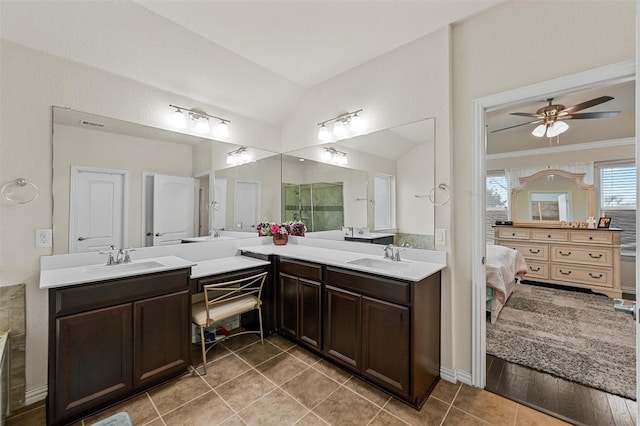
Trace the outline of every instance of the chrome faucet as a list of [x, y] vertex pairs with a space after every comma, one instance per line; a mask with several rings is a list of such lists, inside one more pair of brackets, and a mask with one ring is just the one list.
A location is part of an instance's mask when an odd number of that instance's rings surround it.
[[384, 259], [389, 259], [392, 261], [401, 261], [400, 254], [400, 248], [393, 245], [394, 244], [389, 244], [384, 247]]
[[341, 228], [345, 235], [347, 236], [350, 234], [351, 237], [355, 236], [354, 235], [354, 227], [350, 227], [344, 226]]
[[[103, 254], [109, 255], [108, 256], [106, 264], [107, 266], [121, 264], [131, 263], [130, 252], [135, 250], [130, 248], [128, 249], [117, 249], [115, 245], [110, 245], [108, 251], [102, 251], [98, 253]], [[116, 252], [115, 257], [113, 256]]]

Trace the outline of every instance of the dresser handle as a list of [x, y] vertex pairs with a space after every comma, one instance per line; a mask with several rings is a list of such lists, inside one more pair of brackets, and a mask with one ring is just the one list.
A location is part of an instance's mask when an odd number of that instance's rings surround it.
[[512, 232], [512, 236], [515, 236], [517, 234], [513, 233]]
[[571, 274], [571, 271], [565, 272], [563, 270], [559, 270], [560, 274], [567, 276]]
[[589, 253], [589, 256], [594, 259], [598, 259], [602, 258], [603, 254], [600, 254], [596, 256], [591, 253]]
[[535, 267], [530, 267], [530, 270], [534, 272], [536, 272], [540, 271], [541, 268], [540, 267], [534, 268]]
[[565, 253], [561, 251], [559, 251], [559, 254], [562, 256], [570, 256], [571, 254], [571, 252]]
[[548, 235], [548, 238], [551, 238], [551, 235]]
[[591, 236], [590, 235], [589, 240], [593, 240], [593, 237]]
[[529, 249], [530, 253], [535, 254], [541, 253], [539, 252], [542, 250], [538, 249], [537, 251], [532, 250], [534, 249]]
[[589, 275], [590, 277], [595, 279], [599, 279], [603, 277], [603, 274], [598, 274], [600, 275], [596, 276], [591, 273], [589, 273]]

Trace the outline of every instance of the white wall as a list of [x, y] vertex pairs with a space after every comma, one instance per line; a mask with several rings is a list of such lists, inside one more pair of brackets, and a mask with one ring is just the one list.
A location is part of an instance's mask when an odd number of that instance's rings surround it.
[[26, 357], [26, 387], [28, 392], [39, 392], [46, 384], [47, 358], [47, 293], [39, 289], [39, 257], [53, 253], [49, 248], [35, 248], [34, 229], [52, 227], [51, 169], [52, 155], [52, 106], [60, 106], [166, 129], [171, 112], [170, 103], [204, 108], [208, 113], [231, 119], [231, 142], [267, 148], [280, 147], [280, 134], [277, 128], [210, 105], [203, 105], [185, 97], [160, 90], [69, 61], [37, 52], [3, 40], [0, 52], [0, 88], [2, 95], [0, 114], [0, 185], [19, 178], [26, 178], [40, 187], [40, 196], [35, 202], [21, 205], [9, 205], [5, 202], [0, 202], [0, 285], [26, 283], [27, 326]]
[[[555, 1], [551, 2], [505, 2], [453, 27], [452, 36], [453, 73], [452, 77], [453, 95], [453, 160], [454, 228], [455, 238], [453, 255], [456, 267], [453, 272], [455, 310], [454, 325], [456, 331], [454, 361], [455, 366], [466, 371], [471, 371], [471, 248], [469, 244], [471, 225], [468, 219], [471, 209], [472, 171], [471, 148], [468, 142], [472, 140], [472, 100], [481, 97], [594, 68], [635, 58], [635, 5], [633, 1], [611, 2], [602, 1], [596, 2]], [[561, 42], [547, 43], [550, 34]]]

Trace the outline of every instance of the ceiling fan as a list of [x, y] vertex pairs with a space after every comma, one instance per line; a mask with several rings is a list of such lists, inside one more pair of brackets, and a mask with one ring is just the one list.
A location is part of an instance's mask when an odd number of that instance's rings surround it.
[[548, 105], [541, 108], [534, 113], [514, 112], [509, 114], [511, 115], [536, 118], [536, 120], [507, 127], [491, 131], [493, 133], [526, 125], [540, 123], [532, 132], [533, 136], [540, 137], [546, 136], [550, 138], [555, 137], [569, 129], [569, 125], [564, 121], [574, 119], [583, 119], [604, 118], [613, 117], [621, 113], [618, 111], [596, 112], [576, 113], [576, 112], [595, 106], [614, 99], [612, 96], [602, 96], [569, 107], [559, 104], [553, 104], [553, 98], [547, 99]]

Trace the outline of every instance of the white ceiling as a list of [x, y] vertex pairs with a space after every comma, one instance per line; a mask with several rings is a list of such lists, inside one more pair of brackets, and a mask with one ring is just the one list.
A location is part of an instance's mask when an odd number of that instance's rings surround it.
[[67, 0], [43, 1], [0, 0], [0, 36], [4, 39], [188, 97], [206, 104], [275, 124], [281, 123], [303, 95], [306, 89], [414, 40], [494, 5], [503, 0], [435, 0], [413, 1], [394, 0], [374, 1], [359, 0], [347, 1], [284, 1], [144, 0], [95, 1]]

